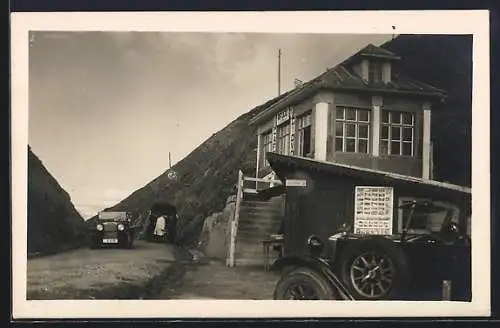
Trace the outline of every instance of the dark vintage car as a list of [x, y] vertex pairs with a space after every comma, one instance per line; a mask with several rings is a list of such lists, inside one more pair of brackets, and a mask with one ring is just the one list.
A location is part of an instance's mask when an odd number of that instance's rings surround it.
[[[371, 170], [290, 157], [270, 153], [268, 158], [273, 169], [284, 183], [286, 196], [285, 209], [283, 254], [271, 267], [282, 271], [282, 276], [275, 287], [274, 299], [418, 300], [433, 300], [448, 299], [456, 301], [471, 301], [471, 286], [470, 189], [458, 186]], [[393, 214], [389, 232], [375, 229], [372, 233], [356, 228], [357, 201], [355, 194], [358, 186], [387, 189], [391, 191], [387, 206]]]
[[[351, 227], [344, 227], [328, 239], [328, 255], [321, 255], [326, 247], [321, 240], [313, 235], [308, 240], [310, 255], [325, 263], [350, 295], [355, 299], [362, 300], [404, 299], [413, 300], [439, 300], [442, 296], [442, 282], [446, 281], [452, 289], [451, 297], [455, 300], [470, 301], [470, 238], [465, 231], [461, 231], [451, 209], [425, 201], [412, 201], [398, 208], [410, 212], [401, 233], [386, 236], [353, 234]], [[286, 299], [293, 295], [293, 285], [298, 281], [303, 280], [303, 274], [292, 273], [283, 277], [276, 288], [276, 299]], [[321, 277], [312, 275], [310, 279], [309, 297], [321, 299], [332, 293], [332, 288], [323, 282]], [[442, 216], [437, 215], [432, 224], [426, 215], [439, 214], [444, 212]]]
[[91, 229], [90, 247], [94, 249], [104, 246], [117, 246], [123, 248], [132, 248], [134, 241], [134, 230], [129, 213], [125, 212], [118, 212], [105, 211], [100, 212], [94, 226]]

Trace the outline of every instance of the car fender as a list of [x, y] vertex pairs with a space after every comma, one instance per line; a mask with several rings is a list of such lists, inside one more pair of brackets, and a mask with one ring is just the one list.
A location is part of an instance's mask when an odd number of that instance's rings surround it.
[[276, 271], [280, 270], [288, 266], [304, 266], [309, 268], [317, 272], [327, 279], [331, 285], [341, 293], [343, 298], [347, 300], [354, 300], [354, 298], [351, 294], [346, 287], [336, 275], [325, 260], [319, 258], [315, 258], [308, 256], [300, 256], [294, 255], [292, 256], [288, 256], [282, 257], [276, 260], [271, 267], [271, 270]]

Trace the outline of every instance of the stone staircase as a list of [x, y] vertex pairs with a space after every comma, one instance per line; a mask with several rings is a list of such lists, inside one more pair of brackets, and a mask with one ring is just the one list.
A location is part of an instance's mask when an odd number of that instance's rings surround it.
[[284, 199], [281, 195], [267, 200], [245, 199], [241, 200], [238, 229], [236, 237], [235, 250], [235, 265], [239, 266], [246, 265], [264, 265], [264, 257], [262, 241], [268, 239], [271, 234], [278, 234], [283, 217], [283, 203]]

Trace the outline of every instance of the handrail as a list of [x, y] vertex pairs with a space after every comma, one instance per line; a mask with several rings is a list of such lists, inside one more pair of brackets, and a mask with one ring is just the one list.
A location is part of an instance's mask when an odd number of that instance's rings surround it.
[[282, 183], [281, 180], [272, 180], [260, 178], [246, 177], [242, 178], [246, 181], [252, 181], [256, 182], [271, 183], [280, 184]]

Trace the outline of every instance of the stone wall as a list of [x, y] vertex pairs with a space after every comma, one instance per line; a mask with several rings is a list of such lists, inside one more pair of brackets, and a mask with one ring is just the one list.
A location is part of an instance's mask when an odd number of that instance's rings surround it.
[[207, 257], [225, 260], [227, 254], [228, 246], [230, 239], [230, 223], [234, 215], [236, 197], [234, 195], [229, 197], [226, 202], [226, 205], [222, 212], [218, 212], [214, 213], [205, 219], [201, 234], [200, 233], [199, 248]]

